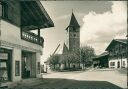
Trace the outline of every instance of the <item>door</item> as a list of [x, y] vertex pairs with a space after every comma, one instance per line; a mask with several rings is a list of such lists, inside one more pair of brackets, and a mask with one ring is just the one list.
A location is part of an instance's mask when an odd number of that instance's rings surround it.
[[117, 68], [120, 68], [120, 62], [118, 60], [117, 64]]
[[22, 78], [25, 78], [26, 76], [26, 66], [25, 57], [22, 57]]
[[31, 65], [31, 61], [32, 63], [31, 58], [32, 57], [29, 52], [22, 52], [22, 78], [30, 78], [31, 77], [30, 73], [31, 75], [31, 69], [32, 71]]

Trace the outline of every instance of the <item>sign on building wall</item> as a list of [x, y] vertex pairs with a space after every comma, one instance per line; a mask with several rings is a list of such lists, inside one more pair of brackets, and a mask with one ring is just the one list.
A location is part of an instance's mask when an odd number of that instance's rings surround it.
[[40, 74], [40, 63], [39, 61], [37, 67], [38, 65], [38, 74]]
[[20, 76], [20, 61], [15, 61], [15, 76]]
[[0, 53], [0, 59], [6, 59], [7, 61], [8, 57], [8, 54], [6, 53]]

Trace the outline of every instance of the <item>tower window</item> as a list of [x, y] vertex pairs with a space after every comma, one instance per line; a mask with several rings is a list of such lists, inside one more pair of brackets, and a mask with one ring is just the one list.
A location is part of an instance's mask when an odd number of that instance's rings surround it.
[[74, 34], [74, 37], [76, 37], [76, 34]]

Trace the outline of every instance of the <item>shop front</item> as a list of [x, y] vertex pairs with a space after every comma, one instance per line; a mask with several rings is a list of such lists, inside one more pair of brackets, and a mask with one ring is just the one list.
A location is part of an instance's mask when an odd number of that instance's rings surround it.
[[11, 78], [11, 71], [12, 57], [12, 50], [1, 48], [0, 49], [0, 81], [2, 82], [9, 81], [13, 80]]

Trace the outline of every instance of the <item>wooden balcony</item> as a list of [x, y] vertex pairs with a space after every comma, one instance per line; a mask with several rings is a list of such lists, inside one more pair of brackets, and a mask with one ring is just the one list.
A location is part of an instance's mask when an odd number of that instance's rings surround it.
[[41, 37], [38, 35], [34, 33], [27, 31], [22, 31], [21, 34], [21, 39], [23, 39], [24, 40], [32, 43], [37, 44], [43, 47], [44, 40], [43, 37]]

